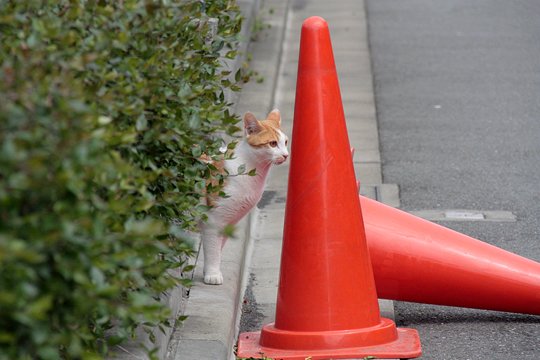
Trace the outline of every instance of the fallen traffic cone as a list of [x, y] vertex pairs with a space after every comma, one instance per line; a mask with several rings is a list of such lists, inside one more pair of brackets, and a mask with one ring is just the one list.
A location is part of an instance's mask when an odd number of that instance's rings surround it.
[[398, 329], [393, 321], [380, 317], [377, 296], [365, 236], [346, 127], [328, 27], [323, 18], [313, 17], [306, 20], [302, 27], [288, 191], [286, 207], [282, 254], [275, 323], [264, 326], [261, 332], [240, 334], [237, 356], [259, 358], [263, 356], [275, 359], [332, 359], [374, 356], [380, 358], [410, 358], [420, 356], [421, 350], [418, 334], [414, 329]]
[[540, 263], [535, 262], [473, 238], [361, 196], [364, 223], [378, 296], [386, 299], [510, 312], [540, 315]]

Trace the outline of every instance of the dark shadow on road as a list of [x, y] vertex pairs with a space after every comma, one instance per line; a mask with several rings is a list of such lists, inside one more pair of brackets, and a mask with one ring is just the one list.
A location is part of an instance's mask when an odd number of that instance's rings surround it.
[[[540, 324], [540, 316], [483, 310], [431, 305], [400, 302], [396, 302], [395, 311], [396, 309], [396, 320], [399, 325], [404, 326], [408, 326], [416, 324], [431, 324], [454, 323], [509, 323], [536, 324]], [[400, 306], [406, 304], [407, 306]]]

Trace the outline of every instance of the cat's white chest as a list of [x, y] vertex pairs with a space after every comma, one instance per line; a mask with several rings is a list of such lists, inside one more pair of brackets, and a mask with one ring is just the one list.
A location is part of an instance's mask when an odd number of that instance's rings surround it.
[[[233, 159], [226, 160], [225, 167], [229, 174], [223, 191], [227, 194], [227, 198], [220, 198], [212, 212], [213, 222], [224, 225], [229, 224], [235, 224], [242, 218], [258, 203], [262, 196], [264, 189], [269, 166], [257, 166], [254, 164], [250, 165], [245, 163], [245, 159], [241, 157]], [[246, 172], [242, 174], [237, 174], [239, 165], [246, 165]], [[256, 169], [256, 175], [252, 176], [246, 175], [251, 169]]]
[[243, 175], [239, 175], [231, 177], [226, 187], [225, 191], [229, 197], [227, 202], [232, 218], [229, 222], [235, 223], [245, 215], [258, 203], [262, 196], [264, 189], [266, 178], [265, 174], [258, 174], [255, 176]]

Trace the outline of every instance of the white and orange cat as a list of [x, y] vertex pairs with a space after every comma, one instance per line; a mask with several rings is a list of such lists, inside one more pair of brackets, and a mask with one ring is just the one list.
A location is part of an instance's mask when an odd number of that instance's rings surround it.
[[[275, 109], [269, 113], [265, 120], [257, 120], [253, 114], [248, 112], [244, 116], [244, 137], [236, 147], [233, 158], [224, 160], [215, 166], [224, 168], [229, 173], [223, 190], [228, 197], [216, 197], [207, 199], [212, 206], [208, 214], [208, 221], [201, 225], [201, 233], [204, 255], [204, 283], [218, 285], [223, 283], [223, 277], [220, 269], [222, 249], [227, 239], [223, 230], [229, 225], [234, 225], [242, 218], [258, 203], [262, 196], [267, 176], [271, 166], [282, 164], [290, 154], [287, 149], [288, 139], [281, 129], [281, 116], [279, 110]], [[246, 172], [255, 169], [257, 175], [251, 176], [235, 174], [241, 165], [245, 166]]]

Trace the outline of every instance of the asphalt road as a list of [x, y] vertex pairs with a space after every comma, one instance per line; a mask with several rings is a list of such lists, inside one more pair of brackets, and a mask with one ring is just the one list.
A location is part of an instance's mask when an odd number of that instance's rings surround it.
[[[443, 225], [540, 262], [540, 0], [509, 1], [505, 0], [367, 0], [369, 33], [375, 82], [376, 98], [383, 165], [384, 182], [399, 184], [402, 210], [444, 209], [505, 210], [517, 215], [517, 222], [448, 222]], [[419, 330], [424, 350], [423, 359], [491, 359], [540, 359], [540, 317], [408, 303], [395, 303], [399, 326], [409, 326]]]

